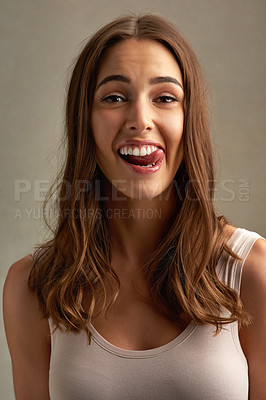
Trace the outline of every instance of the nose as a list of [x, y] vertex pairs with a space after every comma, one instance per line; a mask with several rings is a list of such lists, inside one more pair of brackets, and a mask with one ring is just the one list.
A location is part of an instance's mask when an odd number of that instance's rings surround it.
[[152, 115], [151, 105], [150, 105], [148, 100], [139, 98], [133, 101], [133, 99], [130, 103], [127, 111], [128, 111], [125, 124], [125, 130], [136, 133], [143, 133], [148, 132], [152, 130], [154, 126]]

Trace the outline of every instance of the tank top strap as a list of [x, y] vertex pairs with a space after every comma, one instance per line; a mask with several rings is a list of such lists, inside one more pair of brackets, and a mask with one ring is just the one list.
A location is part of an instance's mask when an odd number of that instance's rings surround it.
[[234, 232], [229, 239], [227, 243], [228, 247], [232, 249], [234, 253], [236, 253], [242, 259], [240, 260], [235, 259], [226, 252], [225, 251], [219, 260], [217, 267], [217, 271], [219, 278], [233, 289], [239, 294], [240, 292], [241, 281], [243, 266], [246, 259], [254, 244], [257, 239], [262, 238], [258, 233], [247, 230], [243, 228], [237, 228]]

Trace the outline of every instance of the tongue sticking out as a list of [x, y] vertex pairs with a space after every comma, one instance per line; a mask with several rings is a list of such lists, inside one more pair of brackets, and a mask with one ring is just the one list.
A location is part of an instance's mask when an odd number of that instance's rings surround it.
[[162, 149], [158, 149], [149, 155], [143, 156], [125, 155], [121, 155], [121, 157], [127, 161], [127, 162], [135, 165], [146, 166], [155, 164], [159, 162], [163, 159], [164, 155], [164, 153]]

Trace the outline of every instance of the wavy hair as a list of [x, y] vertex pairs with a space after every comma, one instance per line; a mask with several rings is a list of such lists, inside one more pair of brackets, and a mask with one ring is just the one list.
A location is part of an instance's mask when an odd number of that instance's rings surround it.
[[[52, 239], [38, 246], [34, 254], [34, 264], [29, 279], [29, 289], [37, 295], [44, 316], [52, 319], [57, 328], [65, 327], [68, 331], [86, 330], [90, 340], [89, 325], [95, 310], [97, 289], [102, 299], [102, 312], [106, 305], [106, 278], [112, 276], [117, 281], [117, 288], [109, 305], [115, 301], [119, 291], [119, 279], [112, 268], [110, 245], [105, 215], [96, 184], [102, 179], [95, 157], [95, 147], [90, 122], [92, 104], [99, 64], [104, 51], [119, 42], [129, 39], [149, 39], [160, 43], [172, 52], [181, 70], [184, 88], [184, 124], [183, 133], [184, 157], [174, 180], [177, 190], [177, 208], [172, 224], [144, 269], [150, 294], [153, 300], [169, 319], [178, 321], [182, 312], [196, 322], [202, 324], [213, 324], [218, 332], [223, 325], [237, 320], [243, 324], [249, 323], [249, 317], [244, 310], [238, 294], [219, 279], [216, 272], [216, 265], [224, 249], [231, 257], [238, 258], [226, 244], [228, 239], [225, 228], [227, 221], [224, 216], [218, 216], [214, 207], [214, 173], [212, 144], [210, 138], [205, 89], [198, 61], [192, 49], [177, 29], [170, 22], [159, 16], [147, 14], [138, 17], [133, 15], [120, 17], [101, 28], [89, 39], [76, 61], [70, 81], [66, 105], [66, 129], [67, 151], [65, 163], [45, 202], [45, 208], [54, 193], [58, 193], [56, 202], [58, 217], [52, 231]], [[89, 305], [86, 315], [82, 310], [82, 301], [85, 295]]]

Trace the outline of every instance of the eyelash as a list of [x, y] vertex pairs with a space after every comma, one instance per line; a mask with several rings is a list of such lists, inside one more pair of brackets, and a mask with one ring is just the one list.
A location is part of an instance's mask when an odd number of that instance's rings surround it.
[[110, 95], [108, 96], [107, 96], [101, 99], [101, 101], [109, 103], [116, 103], [116, 101], [110, 101], [110, 99], [119, 98], [123, 100], [124, 101], [126, 101], [126, 99], [119, 95]]
[[181, 100], [181, 99], [176, 97], [170, 96], [158, 96], [160, 97], [156, 98], [156, 100], [160, 99], [169, 100], [169, 99], [172, 101], [168, 102], [170, 101], [161, 101], [161, 103], [169, 104], [173, 102], [180, 102]]
[[[159, 103], [168, 104], [170, 104], [174, 102], [181, 102], [182, 100], [183, 99], [176, 97], [172, 96], [168, 96], [164, 95], [166, 96], [160, 96], [155, 99], [156, 100], [160, 99], [169, 100], [169, 99], [172, 101], [159, 101]], [[122, 101], [111, 101], [118, 98], [122, 99], [123, 102], [127, 101], [127, 99], [122, 97], [123, 96], [117, 95], [111, 95], [104, 97], [100, 100], [103, 102], [112, 103], [117, 103]]]

